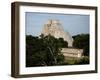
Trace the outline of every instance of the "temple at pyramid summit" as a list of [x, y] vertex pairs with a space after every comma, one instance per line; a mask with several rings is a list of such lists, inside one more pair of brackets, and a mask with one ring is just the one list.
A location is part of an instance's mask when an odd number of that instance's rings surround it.
[[44, 36], [49, 35], [49, 34], [55, 37], [56, 38], [62, 38], [66, 41], [68, 42], [68, 47], [72, 47], [73, 39], [71, 35], [67, 32], [65, 32], [61, 23], [59, 20], [55, 20], [52, 19], [48, 20], [46, 24], [45, 23], [42, 31], [42, 34], [44, 34]]

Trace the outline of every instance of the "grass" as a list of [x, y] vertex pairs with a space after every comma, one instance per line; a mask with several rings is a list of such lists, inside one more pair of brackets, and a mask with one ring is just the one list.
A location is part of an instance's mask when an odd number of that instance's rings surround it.
[[89, 57], [87, 56], [83, 56], [85, 57], [79, 58], [67, 57], [65, 57], [65, 61], [61, 64], [64, 65], [71, 65], [84, 64], [89, 64]]

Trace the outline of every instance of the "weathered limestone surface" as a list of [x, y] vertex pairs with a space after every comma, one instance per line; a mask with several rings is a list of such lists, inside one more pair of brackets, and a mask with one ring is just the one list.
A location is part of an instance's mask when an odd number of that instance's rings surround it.
[[64, 29], [63, 29], [62, 25], [59, 20], [48, 20], [48, 21], [44, 26], [42, 32], [42, 34], [46, 35], [45, 36], [50, 34], [51, 35], [57, 38], [63, 38], [64, 40], [68, 42], [68, 46], [71, 47], [72, 47], [73, 39], [69, 33], [64, 31]]
[[61, 53], [64, 53], [62, 54], [66, 57], [72, 57], [81, 58], [82, 57], [83, 49], [79, 49], [71, 48], [62, 48]]

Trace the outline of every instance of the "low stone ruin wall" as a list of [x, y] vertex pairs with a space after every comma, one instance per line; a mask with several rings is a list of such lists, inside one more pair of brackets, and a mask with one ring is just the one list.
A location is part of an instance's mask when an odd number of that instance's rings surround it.
[[81, 58], [83, 53], [83, 49], [70, 48], [62, 48], [61, 53], [66, 57], [72, 57]]

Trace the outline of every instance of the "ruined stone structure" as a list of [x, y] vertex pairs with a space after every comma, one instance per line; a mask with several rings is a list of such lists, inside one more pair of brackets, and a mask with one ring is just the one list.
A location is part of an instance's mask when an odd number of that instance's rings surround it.
[[65, 57], [69, 57], [80, 58], [82, 57], [83, 49], [79, 49], [71, 48], [62, 48], [61, 52], [61, 54], [62, 52]]
[[46, 35], [45, 36], [50, 34], [51, 35], [55, 37], [56, 38], [63, 38], [64, 40], [68, 42], [68, 46], [71, 47], [72, 47], [73, 39], [69, 33], [64, 31], [64, 30], [59, 20], [47, 20], [49, 21], [45, 24], [44, 25], [43, 29], [42, 34]]
[[69, 33], [64, 31], [64, 30], [59, 20], [48, 20], [48, 22], [46, 24], [45, 23], [42, 31], [42, 35], [43, 33], [45, 37], [46, 36], [50, 34], [51, 35], [55, 37], [56, 38], [62, 38], [66, 41], [68, 42], [68, 48], [62, 48], [61, 53], [64, 53], [62, 54], [66, 57], [72, 57], [81, 58], [82, 57], [83, 49], [79, 49], [71, 48], [69, 47], [72, 47], [73, 41], [73, 39]]

